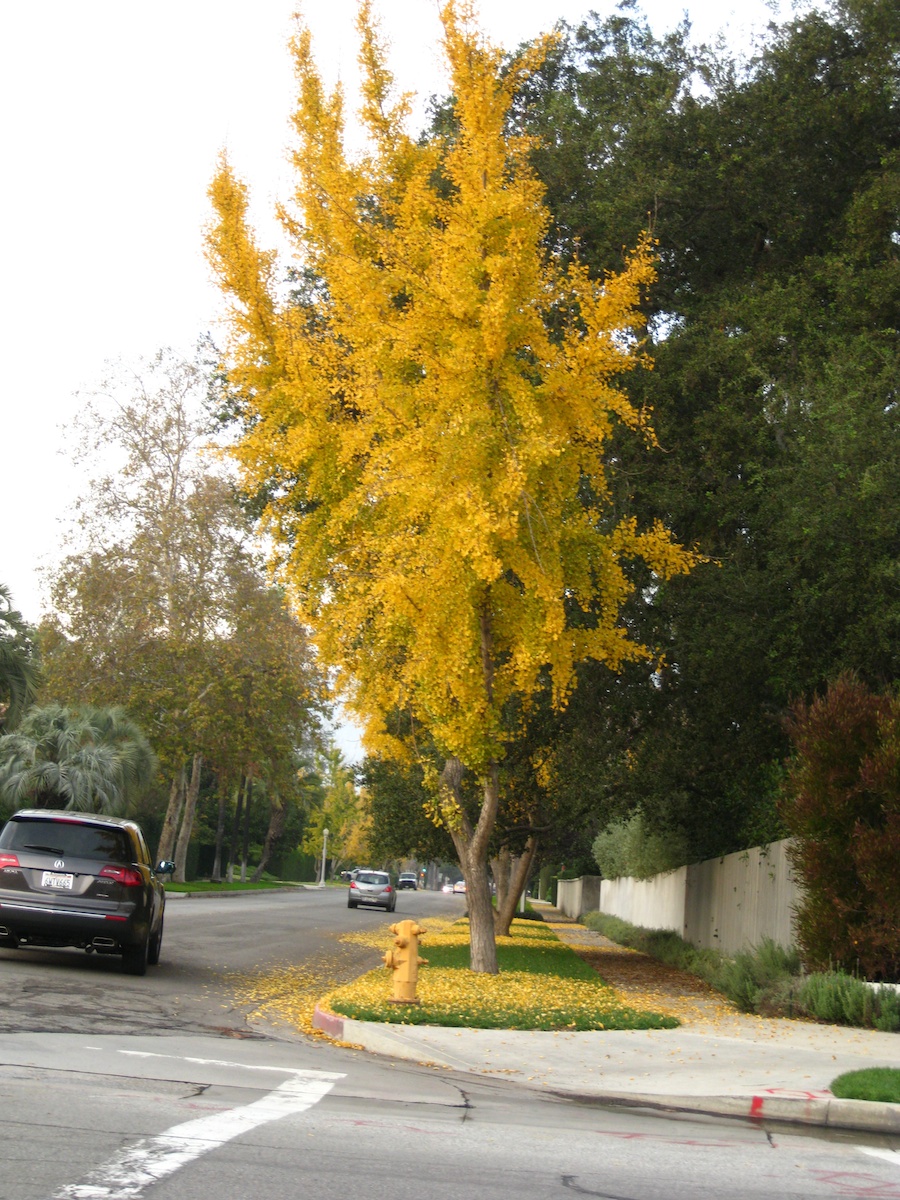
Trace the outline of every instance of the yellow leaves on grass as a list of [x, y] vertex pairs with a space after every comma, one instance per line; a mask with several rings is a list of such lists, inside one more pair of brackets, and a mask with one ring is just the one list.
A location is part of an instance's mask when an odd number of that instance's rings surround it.
[[[551, 971], [503, 970], [496, 975], [472, 972], [468, 967], [445, 967], [428, 964], [418, 975], [416, 1021], [451, 1025], [468, 1024], [475, 1027], [616, 1029], [659, 1025], [659, 1018], [671, 1017], [664, 997], [630, 994], [627, 1000], [598, 976], [594, 979], [574, 978]], [[401, 1023], [410, 1012], [387, 1003], [391, 990], [389, 974], [382, 967], [331, 991], [321, 1002], [326, 1008], [367, 1019]], [[497, 948], [512, 947], [535, 951], [558, 946], [556, 939], [547, 937], [546, 927], [529, 921], [515, 920], [509, 937], [497, 937]], [[469, 933], [467, 921], [441, 922], [429, 920], [423, 946], [468, 947]], [[341, 940], [381, 948], [386, 944], [383, 929], [342, 935]], [[647, 1014], [646, 1020], [635, 1020], [635, 1013]]]
[[[426, 937], [431, 943], [438, 935], [445, 944], [468, 945], [468, 924], [463, 922], [438, 918], [428, 918]], [[341, 942], [369, 947], [382, 950], [387, 946], [390, 936], [382, 926], [367, 930], [361, 929], [342, 934], [340, 938]]]
[[[509, 1027], [560, 1027], [580, 1019], [597, 1028], [604, 1028], [604, 1013], [609, 1013], [609, 1026], [613, 1027], [613, 1011], [624, 1007], [622, 999], [599, 981], [563, 980], [534, 975], [526, 972], [504, 971], [495, 976], [464, 970], [434, 968], [420, 971], [416, 994], [426, 1010], [441, 1011], [454, 1016], [469, 1014], [473, 1025], [481, 1024], [478, 1014], [510, 1013]], [[390, 981], [383, 970], [373, 972], [350, 984], [337, 989], [326, 997], [326, 1004], [342, 1012], [342, 1000], [384, 1012], [384, 1020], [403, 1021], [402, 1011], [386, 1003], [390, 990]], [[638, 1007], [629, 1000], [628, 1007]]]

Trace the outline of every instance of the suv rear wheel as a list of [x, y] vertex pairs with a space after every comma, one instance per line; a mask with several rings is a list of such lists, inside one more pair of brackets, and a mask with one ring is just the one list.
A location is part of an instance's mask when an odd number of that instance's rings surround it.
[[123, 968], [125, 973], [143, 977], [146, 973], [149, 960], [149, 936], [137, 945], [126, 947], [123, 953]]
[[161, 918], [157, 932], [149, 938], [148, 953], [147, 960], [150, 965], [154, 965], [158, 964], [160, 957], [163, 934], [163, 919]]

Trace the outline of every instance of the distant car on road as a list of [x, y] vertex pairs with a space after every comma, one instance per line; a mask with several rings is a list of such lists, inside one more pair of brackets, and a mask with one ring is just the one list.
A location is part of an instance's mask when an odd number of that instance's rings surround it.
[[0, 947], [81, 948], [88, 952], [121, 956], [125, 972], [141, 976], [160, 959], [166, 890], [160, 877], [173, 871], [175, 863], [164, 861], [154, 867], [142, 831], [134, 821], [98, 814], [41, 809], [15, 812], [0, 832]]
[[386, 872], [360, 870], [350, 883], [348, 891], [348, 908], [356, 908], [360, 906], [381, 907], [388, 911], [394, 911], [396, 904], [396, 892], [391, 883], [390, 875]]
[[398, 890], [405, 889], [417, 890], [418, 886], [418, 876], [413, 872], [403, 872], [398, 876], [397, 887]]
[[452, 889], [454, 893], [466, 893], [466, 881], [463, 879], [455, 882]]
[[441, 889], [443, 893], [452, 893], [454, 889], [451, 883], [448, 882], [443, 884]]

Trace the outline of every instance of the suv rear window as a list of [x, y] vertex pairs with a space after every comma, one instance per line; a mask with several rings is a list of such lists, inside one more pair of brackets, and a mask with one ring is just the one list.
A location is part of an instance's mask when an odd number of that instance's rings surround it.
[[9, 820], [0, 836], [0, 848], [8, 850], [33, 850], [56, 854], [62, 857], [71, 857], [110, 862], [132, 862], [134, 857], [127, 833], [122, 829], [65, 821], [27, 818], [23, 820]]

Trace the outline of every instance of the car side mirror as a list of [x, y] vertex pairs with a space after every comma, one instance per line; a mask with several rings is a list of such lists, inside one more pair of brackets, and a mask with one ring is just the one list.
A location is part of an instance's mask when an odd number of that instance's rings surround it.
[[176, 865], [174, 861], [166, 860], [161, 860], [155, 868], [155, 873], [158, 875], [170, 874], [174, 872]]

